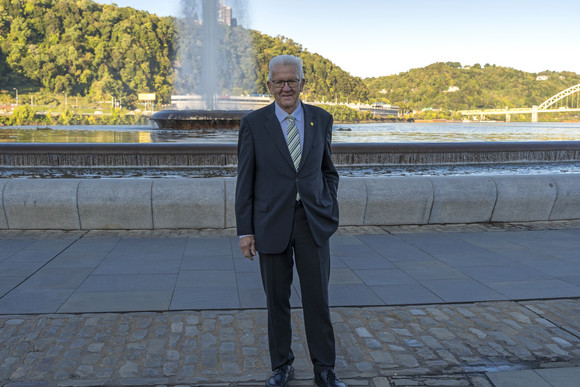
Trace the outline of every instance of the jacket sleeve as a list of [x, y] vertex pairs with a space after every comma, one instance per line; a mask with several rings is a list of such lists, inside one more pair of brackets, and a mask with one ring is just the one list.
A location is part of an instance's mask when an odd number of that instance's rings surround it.
[[336, 204], [337, 201], [337, 192], [339, 180], [339, 176], [337, 171], [333, 163], [331, 155], [332, 131], [333, 122], [333, 118], [334, 117], [330, 116], [326, 129], [326, 133], [325, 146], [323, 158], [322, 163], [322, 172], [328, 186], [331, 194]]
[[245, 118], [241, 120], [240, 126], [237, 152], [238, 158], [238, 170], [235, 199], [235, 208], [237, 231], [237, 235], [247, 235], [254, 234], [253, 219], [254, 186], [255, 178], [255, 168], [254, 143], [249, 124]]

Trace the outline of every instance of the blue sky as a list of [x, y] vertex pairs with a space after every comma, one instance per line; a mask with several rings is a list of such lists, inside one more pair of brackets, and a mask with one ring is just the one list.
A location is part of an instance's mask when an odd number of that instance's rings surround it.
[[[468, 65], [489, 63], [535, 73], [545, 70], [580, 72], [580, 0], [553, 0], [549, 2], [534, 0], [439, 0], [361, 0], [357, 1], [325, 0], [225, 0], [233, 5], [233, 13], [241, 19], [243, 25], [272, 36], [282, 35], [292, 39], [309, 51], [320, 54], [355, 76], [366, 77], [396, 74], [441, 61], [450, 61]], [[144, 10], [163, 16], [179, 14], [181, 0], [100, 0], [99, 3], [112, 3]], [[246, 8], [240, 11], [240, 4]]]

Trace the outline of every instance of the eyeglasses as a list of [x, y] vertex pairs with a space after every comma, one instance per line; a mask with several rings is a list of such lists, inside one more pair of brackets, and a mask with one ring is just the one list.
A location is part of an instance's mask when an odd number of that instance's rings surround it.
[[270, 81], [273, 86], [277, 89], [282, 89], [286, 83], [287, 83], [289, 87], [294, 89], [295, 88], [299, 85], [301, 80], [299, 79], [294, 79], [290, 80], [274, 80]]

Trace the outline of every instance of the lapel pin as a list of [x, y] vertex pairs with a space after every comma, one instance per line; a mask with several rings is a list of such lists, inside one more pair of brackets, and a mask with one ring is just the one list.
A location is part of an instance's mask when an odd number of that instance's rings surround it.
[[309, 123], [311, 124], [309, 125], [314, 126], [314, 123], [312, 122]]

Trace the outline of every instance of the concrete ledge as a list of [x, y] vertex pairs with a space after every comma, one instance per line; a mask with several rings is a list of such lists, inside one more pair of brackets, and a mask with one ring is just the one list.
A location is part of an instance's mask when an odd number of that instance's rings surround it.
[[4, 189], [8, 181], [9, 180], [0, 179], [0, 229], [6, 229], [8, 228], [8, 224], [6, 216], [6, 213], [4, 205], [3, 196]]
[[480, 176], [444, 176], [442, 177], [428, 177], [429, 181], [433, 184], [433, 203], [429, 220], [430, 224], [455, 223], [468, 223], [489, 222], [492, 216], [494, 207], [497, 197], [497, 192], [496, 185], [490, 177]]
[[556, 199], [557, 193], [556, 183], [552, 175], [541, 175], [509, 176], [494, 176], [493, 179], [497, 186], [497, 200], [491, 220], [493, 222], [532, 221], [549, 220]]
[[364, 224], [365, 214], [368, 196], [366, 183], [366, 179], [348, 177], [340, 178], [340, 181], [337, 195], [339, 201], [340, 223], [341, 226], [354, 226]]
[[[0, 179], [0, 229], [26, 230], [31, 229], [87, 230], [112, 229], [235, 228], [235, 178], [217, 178], [199, 179]], [[426, 176], [359, 178], [342, 178], [339, 186], [340, 224], [344, 226], [436, 224], [565, 220], [580, 219], [580, 174], [553, 175], [499, 176]]]
[[78, 205], [81, 229], [153, 229], [151, 191], [152, 179], [98, 179], [96, 180], [81, 180], [78, 191]]
[[431, 182], [427, 178], [419, 176], [401, 177], [391, 177], [364, 178], [368, 192], [367, 196], [365, 213], [363, 225], [387, 225], [410, 224], [427, 224], [431, 208], [433, 201], [433, 188]]
[[166, 229], [171, 228], [225, 228], [225, 193], [224, 180], [220, 178], [209, 178], [207, 179], [162, 179], [154, 180], [152, 193], [153, 221], [154, 228]]
[[79, 180], [15, 179], [7, 182], [3, 192], [3, 201], [6, 213], [7, 223], [12, 229], [80, 229], [77, 207], [77, 188], [79, 184]]
[[235, 205], [235, 195], [236, 185], [237, 179], [233, 177], [225, 178], [225, 196], [226, 206], [225, 210], [226, 212], [225, 216], [226, 228], [236, 228]]
[[550, 216], [550, 220], [580, 219], [580, 179], [578, 175], [565, 174], [561, 175], [552, 175], [557, 187], [557, 195], [556, 200]]

